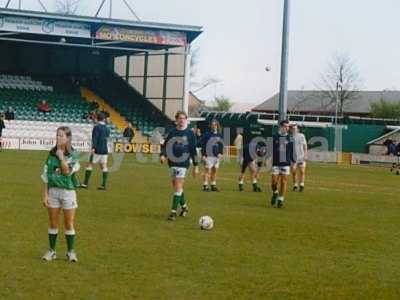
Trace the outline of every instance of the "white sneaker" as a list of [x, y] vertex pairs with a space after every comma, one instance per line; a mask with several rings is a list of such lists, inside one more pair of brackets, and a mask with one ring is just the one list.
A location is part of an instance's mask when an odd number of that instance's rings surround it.
[[56, 259], [56, 252], [54, 250], [50, 249], [43, 255], [42, 260], [47, 261], [51, 261]]
[[76, 253], [73, 251], [69, 251], [71, 252], [67, 252], [66, 257], [67, 255], [67, 260], [70, 262], [77, 262], [78, 260]]

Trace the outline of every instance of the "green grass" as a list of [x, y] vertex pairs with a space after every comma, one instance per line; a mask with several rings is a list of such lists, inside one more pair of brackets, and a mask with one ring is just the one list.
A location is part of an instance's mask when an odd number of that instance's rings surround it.
[[[171, 191], [167, 167], [154, 163], [137, 163], [132, 156], [126, 156], [121, 169], [110, 176], [110, 189], [106, 192], [98, 192], [95, 188], [100, 180], [97, 172], [88, 191], [78, 191], [79, 207], [77, 218], [77, 251], [80, 261], [76, 264], [67, 263], [64, 259], [66, 245], [62, 235], [58, 243], [58, 260], [46, 264], [39, 259], [47, 247], [47, 213], [41, 206], [42, 184], [39, 177], [46, 152], [10, 152], [0, 152], [0, 256], [0, 299], [400, 299], [400, 179], [383, 168], [310, 164], [305, 194], [290, 193], [284, 209], [280, 210], [268, 206], [270, 191], [259, 194], [251, 193], [249, 184], [245, 193], [236, 192], [237, 165], [232, 163], [221, 166], [220, 194], [201, 192], [201, 179], [188, 179], [185, 193], [190, 202], [190, 215], [173, 223], [165, 222], [170, 207]], [[196, 223], [201, 215], [211, 215], [215, 221], [215, 229], [209, 232], [200, 231]], [[264, 191], [269, 183], [269, 175], [265, 172], [262, 179]]]

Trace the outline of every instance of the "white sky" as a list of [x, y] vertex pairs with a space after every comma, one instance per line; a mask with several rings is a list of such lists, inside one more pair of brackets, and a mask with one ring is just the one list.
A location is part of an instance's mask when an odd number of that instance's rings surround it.
[[[198, 80], [212, 76], [219, 79], [223, 82], [200, 93], [201, 98], [212, 98], [215, 94], [229, 96], [233, 101], [259, 103], [278, 91], [283, 0], [204, 0], [200, 1], [188, 0], [127, 0], [143, 20], [204, 26], [204, 32], [193, 45], [199, 48]], [[363, 88], [369, 90], [378, 90], [400, 88], [400, 0], [292, 0], [289, 78], [289, 89], [313, 89], [328, 61], [336, 52], [347, 52], [356, 63], [364, 80]], [[129, 11], [125, 8], [122, 0], [114, 0], [114, 18], [131, 18]], [[101, 1], [97, 0], [82, 0], [82, 13], [93, 15]], [[39, 10], [36, 0], [22, 0], [24, 8]], [[54, 9], [54, 0], [41, 0], [48, 8]], [[269, 74], [264, 69], [267, 64], [273, 69]], [[4, 6], [7, 0], [0, 0], [0, 5]], [[17, 4], [19, 0], [12, 0], [13, 6]]]

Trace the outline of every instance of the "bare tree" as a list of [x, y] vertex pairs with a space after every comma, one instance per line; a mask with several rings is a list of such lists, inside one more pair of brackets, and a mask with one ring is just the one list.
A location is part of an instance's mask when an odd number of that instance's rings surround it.
[[81, 0], [56, 0], [56, 9], [57, 13], [68, 15], [75, 15], [79, 9], [80, 3], [81, 5]]
[[191, 61], [190, 72], [191, 84], [192, 92], [195, 93], [199, 92], [210, 86], [217, 84], [221, 82], [222, 81], [214, 77], [208, 77], [204, 79], [199, 80], [197, 79], [198, 73], [197, 75], [198, 70], [197, 67], [200, 61], [199, 56], [200, 51], [199, 48], [196, 48], [192, 50], [192, 56]]
[[330, 111], [335, 107], [337, 95], [336, 93], [337, 85], [339, 88], [339, 96], [338, 111], [341, 116], [346, 104], [358, 98], [360, 89], [363, 81], [360, 76], [357, 66], [348, 54], [341, 53], [333, 56], [332, 60], [329, 62], [325, 73], [321, 74], [321, 78], [320, 82], [317, 86], [318, 89], [322, 91], [322, 95], [324, 99], [328, 99], [321, 105], [323, 110]]

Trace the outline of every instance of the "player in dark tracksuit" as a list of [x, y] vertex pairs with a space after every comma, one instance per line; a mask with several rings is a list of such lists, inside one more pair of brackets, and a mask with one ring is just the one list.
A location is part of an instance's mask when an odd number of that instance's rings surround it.
[[83, 188], [88, 188], [89, 182], [93, 169], [93, 164], [100, 164], [102, 172], [102, 185], [97, 189], [102, 190], [106, 190], [106, 185], [108, 177], [108, 168], [107, 164], [108, 160], [108, 140], [110, 136], [110, 132], [109, 128], [105, 125], [105, 116], [103, 113], [99, 113], [98, 118], [98, 124], [94, 126], [92, 133], [92, 148], [89, 162], [86, 168], [85, 174], [85, 178], [84, 183], [80, 186]]
[[397, 147], [395, 144], [393, 151], [394, 155], [398, 156], [397, 157], [397, 162], [392, 164], [391, 171], [391, 172], [396, 171], [396, 175], [400, 175], [400, 141], [397, 145]]
[[273, 195], [271, 200], [271, 204], [273, 207], [276, 203], [278, 208], [282, 208], [287, 191], [288, 178], [290, 174], [290, 167], [294, 161], [293, 146], [293, 141], [289, 134], [289, 121], [281, 121], [279, 132], [273, 135], [273, 151], [272, 174], [272, 187]]
[[239, 191], [244, 191], [244, 180], [246, 169], [249, 168], [251, 175], [252, 184], [254, 192], [262, 192], [261, 188], [259, 187], [258, 182], [259, 172], [265, 160], [266, 152], [267, 147], [266, 142], [258, 140], [253, 140], [243, 146], [240, 172], [239, 179]]
[[211, 191], [218, 192], [219, 190], [217, 187], [216, 179], [218, 170], [220, 165], [220, 160], [222, 159], [224, 150], [223, 137], [220, 131], [220, 125], [218, 121], [214, 119], [210, 124], [210, 131], [204, 134], [201, 145], [201, 149], [202, 159], [205, 167], [203, 191], [210, 192], [209, 181], [211, 178]]
[[0, 115], [0, 152], [3, 146], [1, 145], [3, 144], [2, 141], [2, 132], [4, 128], [5, 130], [5, 126], [4, 119], [3, 115]]
[[164, 163], [167, 159], [170, 169], [174, 193], [171, 212], [167, 220], [173, 221], [176, 220], [178, 206], [181, 206], [180, 216], [185, 217], [188, 212], [188, 206], [185, 199], [184, 190], [184, 181], [187, 170], [192, 162], [195, 167], [193, 170], [193, 177], [198, 173], [197, 161], [196, 138], [192, 130], [187, 128], [187, 114], [184, 112], [178, 112], [175, 116], [177, 127], [169, 133], [161, 149], [160, 162]]

